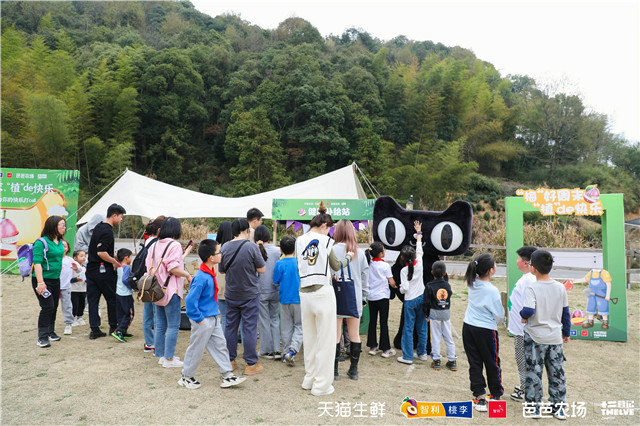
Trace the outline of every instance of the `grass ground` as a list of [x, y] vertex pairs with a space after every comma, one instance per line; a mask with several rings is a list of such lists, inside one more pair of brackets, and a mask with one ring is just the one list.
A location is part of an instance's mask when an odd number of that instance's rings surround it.
[[[74, 327], [73, 334], [45, 349], [36, 347], [36, 323], [39, 307], [30, 286], [16, 277], [3, 276], [1, 289], [2, 315], [1, 341], [2, 351], [2, 424], [389, 424], [403, 424], [409, 421], [399, 412], [403, 398], [409, 396], [419, 401], [440, 402], [466, 401], [470, 399], [466, 357], [460, 340], [454, 336], [460, 366], [457, 372], [432, 370], [427, 362], [417, 362], [411, 367], [364, 352], [360, 364], [360, 381], [346, 379], [347, 363], [340, 364], [342, 379], [334, 384], [336, 392], [330, 396], [314, 397], [300, 387], [304, 371], [303, 355], [293, 368], [271, 360], [261, 361], [265, 368], [265, 373], [250, 378], [237, 388], [220, 389], [217, 367], [206, 354], [196, 376], [203, 385], [198, 390], [187, 390], [177, 385], [181, 369], [162, 369], [151, 354], [142, 353], [141, 305], [130, 331], [136, 336], [127, 343], [120, 343], [110, 337], [89, 341], [88, 326]], [[603, 416], [600, 405], [605, 401], [628, 401], [640, 409], [640, 290], [628, 290], [628, 341], [624, 343], [597, 341], [572, 341], [565, 345], [568, 404], [584, 402], [586, 417], [568, 419], [578, 424], [639, 424], [640, 416]], [[504, 391], [509, 393], [518, 382], [513, 345], [504, 328], [499, 328]], [[453, 279], [452, 321], [456, 332], [460, 335], [466, 303], [465, 284]], [[544, 424], [558, 421], [554, 419], [531, 420], [523, 418], [521, 404], [507, 399], [507, 424]], [[394, 335], [399, 323], [400, 302], [391, 301], [390, 328]], [[189, 331], [180, 331], [176, 353], [183, 358], [189, 339]], [[569, 292], [572, 306], [582, 303], [583, 294], [580, 289]], [[474, 413], [473, 423], [493, 423], [500, 420], [486, 418], [486, 414]], [[432, 419], [436, 424], [469, 421], [449, 419]], [[59, 312], [56, 330], [61, 336], [64, 326]], [[504, 290], [504, 279], [494, 283]], [[384, 404], [384, 413], [375, 411]]]

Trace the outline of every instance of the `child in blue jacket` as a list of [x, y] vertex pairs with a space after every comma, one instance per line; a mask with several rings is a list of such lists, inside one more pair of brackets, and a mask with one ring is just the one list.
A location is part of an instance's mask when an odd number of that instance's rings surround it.
[[242, 383], [246, 378], [238, 377], [233, 374], [223, 330], [221, 326], [221, 317], [218, 304], [218, 288], [215, 276], [214, 265], [220, 262], [220, 245], [215, 241], [206, 239], [200, 242], [198, 254], [202, 261], [200, 268], [191, 282], [189, 292], [185, 299], [186, 307], [186, 312], [191, 324], [191, 335], [190, 342], [185, 355], [182, 376], [178, 382], [179, 385], [190, 389], [200, 388], [201, 384], [193, 377], [206, 349], [218, 366], [222, 377], [221, 387], [226, 388]]

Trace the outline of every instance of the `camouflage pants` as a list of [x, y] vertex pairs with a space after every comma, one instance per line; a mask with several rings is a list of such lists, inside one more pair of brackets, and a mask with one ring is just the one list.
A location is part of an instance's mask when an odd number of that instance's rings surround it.
[[553, 404], [557, 404], [561, 402], [566, 402], [566, 383], [563, 365], [564, 361], [563, 348], [562, 344], [553, 345], [545, 344], [537, 344], [525, 331], [524, 336], [524, 351], [527, 369], [527, 373], [525, 383], [525, 401], [528, 403], [540, 403], [543, 397], [542, 376], [543, 368], [546, 368], [549, 387], [549, 402]]

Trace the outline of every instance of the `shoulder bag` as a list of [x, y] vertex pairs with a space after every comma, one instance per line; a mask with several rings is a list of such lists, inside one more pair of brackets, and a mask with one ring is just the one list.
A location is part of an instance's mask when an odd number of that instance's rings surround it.
[[158, 264], [154, 266], [153, 263], [155, 259], [155, 251], [156, 245], [154, 245], [152, 256], [152, 261], [150, 270], [143, 275], [138, 282], [137, 286], [139, 290], [139, 294], [136, 300], [143, 302], [156, 302], [163, 298], [165, 293], [165, 290], [171, 276], [170, 272], [163, 286], [159, 283], [155, 274], [158, 268], [162, 263], [163, 259], [166, 254], [168, 249], [172, 243], [171, 241], [166, 247]]
[[347, 263], [348, 279], [345, 279], [344, 271], [344, 267], [341, 266], [341, 273], [339, 279], [334, 276], [332, 278], [333, 286], [336, 298], [337, 315], [349, 317], [359, 318], [357, 302], [355, 291], [355, 283], [351, 276], [350, 265]]

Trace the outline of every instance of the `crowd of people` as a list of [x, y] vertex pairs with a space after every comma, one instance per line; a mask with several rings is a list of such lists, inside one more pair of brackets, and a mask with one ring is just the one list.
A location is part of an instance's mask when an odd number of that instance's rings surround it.
[[[134, 315], [136, 284], [142, 273], [153, 274], [165, 291], [161, 300], [143, 303], [144, 352], [153, 352], [162, 368], [182, 368], [178, 385], [192, 389], [202, 386], [194, 376], [206, 349], [220, 369], [222, 387], [234, 386], [265, 370], [258, 359], [274, 359], [293, 366], [303, 345], [305, 350], [302, 388], [317, 396], [334, 393], [333, 382], [340, 379], [339, 368], [343, 346], [350, 360], [347, 377], [356, 381], [362, 345], [359, 329], [363, 306], [369, 305], [370, 317], [367, 340], [368, 354], [391, 358], [397, 353], [391, 345], [388, 327], [389, 301], [396, 292], [403, 300], [400, 346], [403, 354], [396, 361], [411, 365], [415, 357], [425, 362], [431, 356], [431, 368], [441, 370], [441, 340], [446, 344], [447, 369], [457, 372], [457, 358], [450, 318], [452, 292], [444, 262], [438, 260], [430, 265], [431, 282], [423, 282], [422, 223], [414, 221], [416, 245], [403, 247], [393, 269], [385, 260], [385, 247], [377, 241], [366, 251], [359, 248], [353, 223], [343, 219], [336, 224], [333, 239], [328, 233], [335, 223], [322, 204], [309, 225], [311, 229], [296, 239], [287, 235], [275, 247], [269, 229], [261, 224], [263, 215], [258, 209], [250, 209], [246, 217], [221, 223], [215, 240], [207, 239], [198, 242], [199, 271], [192, 277], [183, 264], [192, 247], [181, 248], [181, 223], [177, 218], [160, 216], [147, 223], [143, 248], [132, 264], [132, 252], [126, 248], [115, 251], [113, 227], [121, 222], [126, 209], [113, 203], [103, 217], [97, 216], [79, 230], [72, 258], [65, 240], [66, 222], [60, 215], [47, 218], [41, 236], [34, 244], [32, 284], [40, 307], [37, 346], [46, 347], [61, 339], [55, 332], [56, 311], [60, 301], [65, 321], [65, 334], [71, 334], [74, 326], [85, 325], [83, 314], [87, 298], [91, 341], [108, 335], [100, 329], [99, 301], [102, 295], [106, 303], [109, 335], [124, 344], [133, 336], [127, 332]], [[570, 325], [567, 294], [563, 286], [548, 276], [554, 262], [549, 252], [528, 246], [519, 248], [517, 266], [525, 275], [518, 281], [511, 297], [509, 331], [513, 333], [520, 383], [510, 398], [532, 405], [531, 417], [540, 417], [543, 367], [548, 369], [550, 400], [555, 418], [565, 419], [566, 399], [562, 344], [568, 342]], [[481, 254], [469, 263], [465, 277], [468, 288], [468, 303], [463, 322], [462, 339], [469, 366], [470, 387], [476, 411], [487, 411], [488, 401], [499, 400], [503, 394], [498, 329], [506, 314], [498, 290], [490, 281], [497, 268], [490, 254]], [[354, 287], [358, 313], [338, 315], [332, 280], [344, 276], [345, 268]], [[183, 303], [191, 325], [191, 337], [183, 361], [175, 353]], [[243, 357], [246, 365], [242, 376], [236, 375], [239, 342], [243, 345]]]

